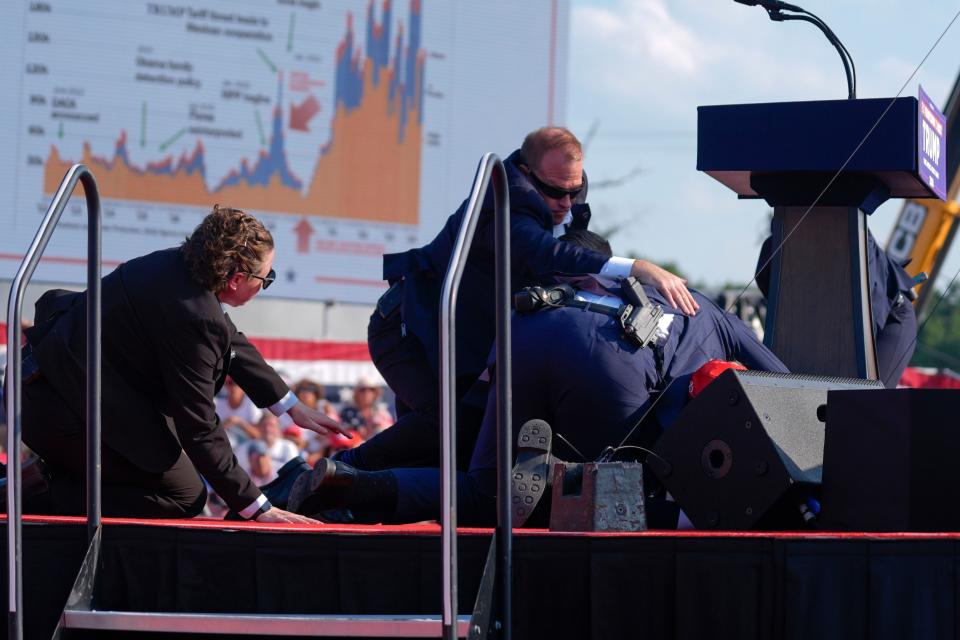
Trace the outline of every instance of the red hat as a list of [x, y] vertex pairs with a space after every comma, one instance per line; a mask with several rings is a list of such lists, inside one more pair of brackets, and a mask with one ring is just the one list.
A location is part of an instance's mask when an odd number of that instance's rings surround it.
[[354, 430], [349, 431], [353, 438], [349, 439], [339, 434], [331, 433], [329, 445], [331, 449], [335, 450], [342, 449], [348, 449], [356, 447], [363, 443], [364, 439]]
[[714, 359], [709, 361], [700, 367], [692, 376], [689, 383], [689, 394], [690, 398], [694, 398], [701, 392], [716, 378], [728, 369], [743, 370], [747, 370], [747, 368], [739, 363]]
[[282, 432], [283, 436], [287, 436], [291, 437], [298, 438], [302, 435], [303, 429], [296, 425], [290, 425], [285, 428]]

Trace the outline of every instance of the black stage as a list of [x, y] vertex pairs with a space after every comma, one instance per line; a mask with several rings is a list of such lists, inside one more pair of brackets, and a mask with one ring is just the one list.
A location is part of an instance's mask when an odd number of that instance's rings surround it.
[[[959, 534], [894, 534], [645, 532], [637, 534], [564, 534], [538, 530], [517, 531], [514, 544], [514, 637], [523, 640], [539, 638], [953, 638], [960, 637]], [[183, 612], [396, 614], [437, 614], [441, 597], [439, 527], [430, 525], [345, 527], [187, 521], [164, 522], [105, 519], [98, 609]], [[28, 638], [49, 638], [85, 551], [86, 526], [81, 519], [26, 517], [24, 524], [24, 618]], [[462, 529], [459, 544], [459, 613], [470, 614], [491, 534], [490, 530]]]

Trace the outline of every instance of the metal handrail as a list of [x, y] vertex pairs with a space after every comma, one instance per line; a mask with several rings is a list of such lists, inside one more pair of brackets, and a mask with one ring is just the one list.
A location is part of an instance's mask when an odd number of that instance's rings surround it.
[[101, 326], [100, 322], [101, 224], [99, 192], [93, 175], [85, 165], [76, 164], [68, 170], [49, 206], [42, 222], [11, 284], [8, 300], [7, 318], [8, 369], [6, 403], [8, 423], [7, 445], [8, 457], [7, 481], [8, 597], [8, 639], [18, 640], [22, 639], [22, 563], [21, 442], [22, 357], [21, 338], [21, 322], [24, 291], [32, 276], [67, 203], [78, 181], [83, 184], [88, 212], [87, 293], [87, 403], [86, 412], [87, 434], [87, 515], [88, 538], [92, 542], [101, 523], [100, 447], [101, 410], [100, 406]]
[[457, 599], [456, 499], [455, 453], [456, 449], [456, 379], [455, 326], [458, 289], [481, 209], [491, 178], [494, 186], [497, 325], [498, 526], [497, 531], [498, 566], [497, 575], [501, 598], [500, 612], [504, 638], [510, 639], [511, 566], [512, 538], [510, 513], [511, 425], [510, 375], [511, 371], [510, 328], [510, 251], [509, 196], [505, 167], [497, 154], [487, 153], [481, 159], [477, 169], [471, 193], [449, 262], [441, 293], [440, 341], [441, 463], [441, 540], [443, 564], [442, 579], [443, 596], [442, 619], [444, 638], [456, 639]]

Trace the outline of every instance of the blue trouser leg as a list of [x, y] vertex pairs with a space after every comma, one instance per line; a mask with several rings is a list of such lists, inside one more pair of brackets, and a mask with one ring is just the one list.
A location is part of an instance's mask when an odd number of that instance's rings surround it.
[[786, 373], [790, 372], [786, 366], [769, 348], [762, 344], [753, 332], [742, 321], [732, 316], [729, 321], [739, 353], [738, 360], [748, 368], [754, 370]]
[[912, 304], [904, 299], [900, 304], [894, 306], [884, 327], [876, 337], [877, 357], [880, 379], [887, 388], [895, 388], [899, 382], [904, 370], [911, 360], [916, 345], [917, 327], [916, 317]]
[[[441, 513], [441, 479], [440, 470], [435, 468], [411, 468], [392, 470], [397, 480], [398, 498], [396, 511], [391, 521], [401, 523], [428, 520], [439, 520]], [[469, 473], [461, 472], [456, 473], [457, 505], [457, 520], [460, 525], [487, 526], [495, 522], [495, 496], [496, 485], [495, 470], [473, 470]]]
[[675, 343], [676, 358], [671, 366], [675, 372], [692, 373], [708, 360], [715, 359], [727, 360], [736, 359], [750, 369], [755, 370], [788, 373], [787, 367], [770, 349], [765, 346], [742, 320], [720, 308], [716, 303], [699, 292], [693, 292], [693, 297], [701, 306], [696, 316], [675, 319], [670, 338], [676, 338], [677, 322], [685, 323], [681, 340]]

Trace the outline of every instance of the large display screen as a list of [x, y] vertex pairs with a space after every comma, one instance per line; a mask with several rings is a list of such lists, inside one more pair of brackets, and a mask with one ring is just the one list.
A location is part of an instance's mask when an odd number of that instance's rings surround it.
[[[103, 197], [103, 264], [105, 273], [126, 259], [181, 242], [215, 203], [246, 209], [264, 219], [277, 241], [277, 283], [264, 296], [369, 303], [382, 292], [381, 255], [427, 242], [467, 194], [480, 156], [490, 150], [504, 156], [520, 145], [524, 133], [541, 125], [563, 121], [569, 8], [567, 0], [277, 0], [269, 1], [205, 0], [196, 2], [34, 0], [6, 2], [0, 31], [0, 219], [0, 277], [11, 278], [65, 172], [76, 162], [92, 169]], [[87, 208], [78, 189], [66, 211], [34, 279], [81, 284], [85, 281]]]

